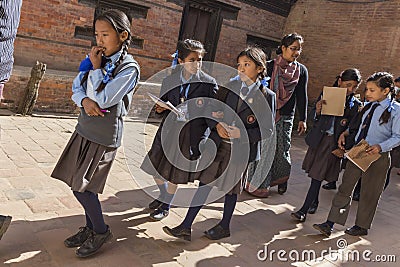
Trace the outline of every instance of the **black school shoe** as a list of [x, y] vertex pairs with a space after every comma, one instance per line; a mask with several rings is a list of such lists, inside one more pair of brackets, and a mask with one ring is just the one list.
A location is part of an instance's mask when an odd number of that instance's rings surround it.
[[162, 228], [165, 233], [171, 236], [182, 239], [186, 241], [191, 241], [191, 228], [183, 228], [182, 226], [178, 226], [173, 228], [169, 228], [168, 226], [165, 226]]
[[6, 216], [0, 215], [0, 241], [2, 237], [7, 230], [11, 222], [12, 217], [10, 216]]
[[321, 224], [313, 224], [313, 228], [314, 228], [319, 231], [319, 232], [327, 237], [329, 237], [330, 236], [333, 229], [330, 227], [328, 223], [325, 222]]
[[336, 181], [332, 182], [330, 182], [323, 185], [322, 188], [326, 190], [335, 190], [337, 188], [336, 183]]
[[315, 214], [319, 204], [319, 202], [313, 202], [313, 203], [308, 210], [308, 213], [311, 214]]
[[113, 236], [109, 228], [109, 226], [107, 230], [105, 233], [101, 234], [95, 233], [93, 230], [92, 232], [88, 238], [76, 251], [76, 255], [79, 257], [87, 257], [93, 255], [98, 252], [102, 245], [107, 242], [111, 240]]
[[356, 225], [354, 225], [354, 226], [345, 230], [345, 233], [353, 236], [364, 236], [368, 234], [368, 230], [360, 227]]
[[88, 238], [93, 231], [93, 230], [86, 226], [84, 227], [80, 227], [78, 232], [74, 235], [71, 236], [64, 240], [64, 245], [69, 248], [78, 247], [82, 245]]
[[165, 218], [169, 215], [169, 210], [165, 210], [160, 207], [159, 208], [152, 212], [149, 216], [152, 220], [156, 221], [160, 221]]
[[230, 236], [230, 231], [229, 229], [225, 229], [220, 225], [219, 224], [204, 232], [205, 236], [209, 239], [214, 240], [218, 240]]
[[160, 208], [163, 203], [164, 202], [159, 201], [158, 199], [154, 199], [153, 201], [149, 203], [148, 207], [150, 208], [148, 209], [156, 209]]
[[304, 222], [306, 219], [306, 214], [302, 213], [304, 212], [299, 211], [291, 213], [292, 218], [293, 218], [299, 222]]
[[278, 187], [278, 192], [281, 196], [282, 195], [287, 191], [287, 185], [288, 185], [286, 181], [285, 183], [279, 184]]

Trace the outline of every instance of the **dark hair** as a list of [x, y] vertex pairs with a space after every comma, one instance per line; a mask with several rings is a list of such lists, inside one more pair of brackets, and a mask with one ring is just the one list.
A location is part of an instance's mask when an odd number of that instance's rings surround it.
[[282, 46], [288, 47], [289, 46], [295, 42], [295, 41], [299, 41], [300, 43], [300, 44], [304, 42], [304, 40], [302, 36], [294, 32], [286, 35], [282, 38], [281, 42], [276, 52], [277, 55], [282, 54]]
[[256, 65], [257, 66], [259, 66], [263, 68], [263, 71], [258, 75], [260, 79], [262, 79], [267, 75], [266, 70], [266, 63], [267, 59], [266, 55], [262, 49], [257, 47], [251, 47], [251, 46], [239, 53], [239, 55], [237, 57], [237, 62], [241, 56], [246, 56], [252, 60]]
[[[97, 20], [105, 21], [112, 25], [116, 32], [119, 34], [125, 31], [129, 34], [127, 38], [122, 45], [123, 50], [120, 57], [117, 61], [113, 72], [112, 77], [116, 75], [115, 71], [116, 71], [118, 67], [122, 62], [125, 56], [127, 55], [129, 46], [131, 41], [131, 25], [130, 20], [127, 15], [123, 12], [119, 10], [115, 9], [110, 9], [101, 14], [94, 19], [93, 24], [93, 29], [95, 32], [95, 24]], [[106, 83], [102, 82], [96, 90], [96, 91], [100, 92], [105, 89]], [[87, 72], [84, 76], [81, 81], [81, 85], [87, 80], [89, 72]], [[103, 68], [106, 62], [102, 62], [102, 66]]]
[[178, 41], [177, 48], [178, 53], [178, 57], [182, 60], [183, 60], [192, 52], [197, 52], [201, 54], [202, 55], [204, 55], [206, 52], [203, 45], [200, 41], [190, 39], [186, 39], [184, 40]]
[[338, 86], [338, 82], [339, 78], [343, 81], [355, 81], [358, 83], [362, 82], [361, 81], [361, 74], [359, 70], [355, 68], [345, 69], [339, 76], [337, 76], [333, 86], [336, 87]]
[[[394, 87], [393, 75], [387, 72], [376, 72], [367, 78], [366, 82], [372, 82], [375, 84], [382, 90], [389, 88], [391, 96], [391, 100], [393, 100], [395, 96]], [[382, 114], [379, 120], [381, 125], [382, 124], [386, 123], [390, 120], [391, 105], [389, 105], [389, 106]]]
[[400, 76], [398, 77], [394, 80], [395, 83], [400, 82]]

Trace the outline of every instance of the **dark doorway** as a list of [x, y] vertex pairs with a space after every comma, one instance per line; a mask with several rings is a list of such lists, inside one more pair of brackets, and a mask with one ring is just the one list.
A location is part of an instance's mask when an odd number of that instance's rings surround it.
[[247, 35], [247, 45], [253, 45], [258, 47], [262, 49], [269, 59], [273, 59], [276, 55], [276, 50], [278, 47], [280, 43], [276, 41], [259, 37], [254, 36], [250, 35]]
[[231, 19], [236, 19], [238, 14], [239, 8], [216, 1], [201, 1], [203, 0], [193, 1], [188, 0], [184, 7], [179, 36], [179, 40], [190, 39], [194, 39], [202, 42], [204, 45], [207, 52], [204, 57], [204, 61], [214, 61], [219, 37], [222, 24], [224, 18]]

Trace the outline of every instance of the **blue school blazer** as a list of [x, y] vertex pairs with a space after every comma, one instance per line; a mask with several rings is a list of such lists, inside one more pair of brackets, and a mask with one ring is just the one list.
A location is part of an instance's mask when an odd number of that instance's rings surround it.
[[[188, 108], [189, 116], [196, 115], [200, 116], [203, 115], [211, 116], [210, 99], [215, 99], [218, 90], [218, 86], [215, 79], [209, 75], [201, 71], [200, 71], [190, 80], [190, 86], [187, 97], [187, 100], [194, 99], [194, 101], [189, 101]], [[189, 118], [190, 136], [190, 147], [193, 154], [192, 155], [194, 159], [200, 157], [199, 143], [205, 136], [206, 129], [210, 126], [214, 125], [213, 120], [204, 117], [193, 119]], [[180, 77], [181, 71], [177, 68], [171, 75], [166, 77], [163, 81], [160, 93], [160, 98], [164, 101], [168, 101], [175, 106], [180, 105], [180, 98], [181, 82]], [[165, 120], [170, 111], [168, 110], [163, 112], [163, 119], [160, 125], [159, 132], [163, 126]]]
[[[233, 139], [234, 145], [237, 145], [240, 152], [240, 146], [249, 146], [250, 152], [248, 162], [251, 162], [255, 160], [259, 150], [258, 142], [262, 139], [261, 130], [269, 135], [264, 137], [269, 137], [273, 131], [274, 117], [276, 106], [276, 97], [275, 93], [266, 87], [261, 85], [258, 89], [254, 88], [249, 94], [236, 112], [237, 116], [231, 112], [231, 109], [235, 111], [237, 107], [239, 99], [239, 93], [242, 85], [241, 81], [234, 80], [230, 82], [223, 88], [221, 88], [217, 98], [224, 102], [226, 105], [214, 107], [214, 111], [222, 110], [224, 113], [224, 118], [219, 120], [231, 126], [233, 121], [236, 121], [235, 126], [239, 127], [242, 134], [246, 130], [248, 137], [248, 143], [243, 142], [242, 138], [237, 139]], [[213, 140], [218, 147], [221, 143], [222, 139], [218, 134], [216, 128], [213, 126], [209, 138]], [[242, 121], [244, 128], [241, 128], [240, 124], [236, 122], [238, 118]], [[265, 107], [266, 102], [269, 106], [269, 110]], [[263, 116], [256, 117], [256, 114], [262, 114]], [[218, 121], [214, 121], [214, 126], [218, 123]], [[223, 94], [222, 98], [218, 96]]]
[[[346, 100], [346, 105], [343, 116], [337, 116], [334, 125], [334, 138], [336, 146], [341, 133], [348, 129], [350, 123], [355, 117], [356, 119], [360, 106], [361, 108], [362, 103], [351, 94]], [[315, 105], [312, 111], [314, 116], [314, 123], [312, 128], [305, 138], [305, 140], [308, 146], [315, 149], [318, 148], [319, 144], [321, 141], [327, 130], [329, 130], [331, 126], [331, 119], [335, 116], [323, 115], [317, 115], [316, 112]], [[317, 100], [317, 102], [322, 98], [322, 93]]]

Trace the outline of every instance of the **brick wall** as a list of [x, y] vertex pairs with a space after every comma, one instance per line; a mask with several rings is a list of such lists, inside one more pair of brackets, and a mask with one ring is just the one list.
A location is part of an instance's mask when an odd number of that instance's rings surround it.
[[221, 31], [218, 45], [216, 59], [214, 61], [232, 66], [236, 66], [236, 58], [240, 51], [244, 49], [246, 45], [247, 34], [258, 36], [262, 38], [273, 40], [279, 42], [282, 36], [286, 20], [286, 18], [264, 10], [261, 10], [249, 5], [241, 4], [230, 1], [230, 4], [241, 6], [238, 16], [237, 21], [229, 20], [224, 20]]
[[[375, 71], [390, 71], [396, 76], [400, 76], [400, 66], [399, 62], [400, 46], [400, 0], [380, 1], [373, 3], [342, 3], [324, 0], [299, 0], [292, 9], [285, 26], [285, 32], [297, 31], [305, 37], [304, 49], [299, 61], [304, 63], [308, 68], [310, 76], [309, 87], [309, 95], [311, 99], [315, 99], [321, 91], [324, 85], [331, 85], [338, 74], [343, 70], [350, 67], [360, 68], [364, 79]], [[358, 92], [362, 91], [363, 83]]]
[[[15, 70], [10, 81], [5, 87], [6, 104], [1, 105], [11, 108], [18, 106], [30, 74], [30, 69], [37, 60], [46, 63], [48, 69], [41, 84], [38, 100], [34, 110], [58, 112], [72, 112], [77, 110], [70, 98], [72, 81], [75, 75], [79, 63], [89, 51], [90, 41], [73, 38], [76, 26], [92, 26], [94, 8], [80, 3], [76, 0], [24, 0], [22, 7], [21, 20], [17, 38], [15, 42]], [[134, 36], [144, 39], [143, 49], [129, 49], [141, 66], [141, 79], [145, 80], [163, 69], [170, 66], [171, 56], [175, 49], [179, 34], [182, 12], [182, 7], [165, 0], [157, 0], [153, 1], [134, 1], [139, 4], [150, 7], [147, 14], [147, 18], [132, 18], [132, 32]], [[236, 56], [246, 45], [246, 34], [277, 41], [281, 38], [286, 18], [258, 8], [232, 0], [221, 1], [241, 8], [237, 20], [223, 20], [215, 61], [232, 66], [236, 65]], [[139, 105], [148, 105], [144, 96], [146, 89], [137, 91], [138, 98], [142, 98]], [[141, 107], [137, 107], [140, 112]]]
[[[35, 107], [35, 111], [47, 111], [69, 113], [76, 111], [76, 107], [71, 99], [72, 92], [71, 91], [72, 81], [76, 74], [75, 72], [59, 71], [48, 69], [42, 79], [39, 90], [39, 95]], [[16, 109], [24, 97], [26, 87], [30, 77], [31, 68], [19, 66], [15, 66], [9, 82], [5, 86], [4, 94], [5, 100], [1, 107], [6, 107], [13, 110]]]

